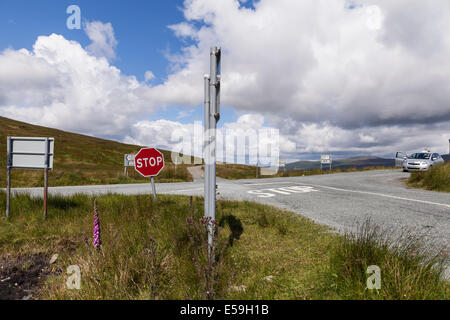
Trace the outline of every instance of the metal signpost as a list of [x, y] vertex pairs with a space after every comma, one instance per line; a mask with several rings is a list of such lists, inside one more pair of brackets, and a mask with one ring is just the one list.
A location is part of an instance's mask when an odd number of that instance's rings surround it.
[[136, 155], [134, 161], [135, 170], [145, 177], [151, 177], [152, 186], [152, 190], [155, 202], [157, 202], [155, 183], [154, 182], [154, 177], [160, 173], [164, 167], [164, 155], [158, 150], [154, 148], [142, 148]]
[[[204, 103], [204, 127], [205, 131], [204, 152], [205, 163], [204, 196], [205, 200], [204, 207], [204, 211], [205, 217], [209, 217], [215, 221], [216, 201], [216, 132], [217, 124], [220, 118], [220, 73], [221, 49], [216, 47], [212, 47], [210, 53], [210, 74], [204, 76], [204, 92], [205, 96]], [[211, 224], [208, 229], [208, 242], [211, 248], [213, 242], [213, 235]]]
[[124, 157], [124, 175], [127, 176], [128, 176], [127, 171], [127, 167], [134, 167], [135, 165], [135, 155], [133, 154], [125, 154]]
[[331, 173], [332, 167], [332, 156], [330, 155], [321, 155], [321, 169], [322, 171], [322, 166], [325, 164], [329, 164], [330, 170]]
[[29, 137], [7, 137], [7, 188], [6, 211], [7, 219], [10, 215], [10, 209], [11, 179], [10, 174], [12, 169], [39, 170], [44, 170], [44, 199], [43, 203], [44, 209], [44, 220], [47, 216], [48, 181], [48, 170], [53, 170], [54, 138], [45, 137], [41, 138]]

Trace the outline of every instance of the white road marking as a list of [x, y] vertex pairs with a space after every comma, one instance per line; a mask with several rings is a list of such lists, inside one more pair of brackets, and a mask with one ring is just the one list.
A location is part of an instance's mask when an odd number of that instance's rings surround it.
[[250, 194], [251, 194], [255, 195], [261, 198], [264, 198], [275, 197], [276, 195], [272, 193], [276, 193], [284, 195], [290, 195], [294, 193], [304, 193], [315, 192], [319, 190], [316, 190], [312, 187], [308, 186], [293, 186], [289, 187], [275, 188], [256, 190], [254, 190], [246, 191]]
[[307, 184], [309, 185], [318, 188], [323, 188], [340, 191], [356, 193], [372, 195], [380, 196], [390, 198], [402, 200], [415, 202], [428, 204], [442, 206], [450, 208], [450, 204], [445, 204], [434, 202], [422, 200], [407, 198], [390, 195], [379, 193], [363, 191], [352, 190], [339, 188], [332, 187], [320, 185], [311, 184]]

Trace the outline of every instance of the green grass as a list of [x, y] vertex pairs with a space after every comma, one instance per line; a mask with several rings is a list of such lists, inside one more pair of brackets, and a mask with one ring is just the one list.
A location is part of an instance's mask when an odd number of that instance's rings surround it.
[[[358, 238], [330, 233], [328, 229], [296, 214], [268, 206], [247, 202], [219, 201], [217, 207], [217, 220], [220, 225], [214, 272], [208, 271], [207, 248], [203, 226], [199, 221], [203, 214], [203, 198], [181, 196], [160, 196], [156, 205], [150, 195], [140, 196], [106, 195], [97, 199], [102, 231], [103, 250], [98, 251], [92, 248], [93, 198], [85, 195], [78, 195], [67, 198], [50, 196], [47, 222], [42, 220], [42, 200], [18, 194], [12, 199], [11, 220], [0, 217], [0, 257], [12, 261], [18, 257], [33, 254], [60, 255], [49, 276], [40, 285], [40, 292], [34, 298], [49, 299], [238, 299], [395, 299], [448, 298], [448, 284], [440, 280], [437, 269], [427, 268], [420, 269], [421, 260], [411, 255], [398, 255], [394, 249], [388, 249], [373, 236], [363, 241]], [[383, 269], [382, 277], [392, 284], [378, 294], [369, 294], [362, 289], [366, 282], [365, 268], [367, 264], [377, 264]], [[66, 267], [77, 264], [82, 270], [81, 290], [66, 290], [65, 283], [67, 278]], [[5, 195], [0, 193], [0, 213], [5, 211]], [[399, 286], [408, 285], [417, 289], [399, 290]], [[421, 270], [422, 277], [413, 277], [416, 270]], [[407, 294], [400, 297], [397, 292]], [[364, 259], [371, 255], [374, 259]]]
[[[47, 136], [55, 138], [54, 170], [49, 173], [49, 186], [81, 185], [131, 183], [148, 182], [148, 178], [141, 177], [133, 168], [128, 168], [129, 176], [124, 176], [123, 160], [124, 154], [137, 153], [141, 147], [58, 130], [29, 124], [2, 117], [0, 117], [0, 154], [4, 155], [0, 157], [0, 180], [5, 186], [6, 176], [6, 142], [7, 136]], [[170, 182], [193, 181], [185, 166], [177, 166], [176, 172], [171, 161], [170, 152], [162, 150], [167, 165], [155, 180], [159, 182]], [[43, 171], [12, 170], [12, 187], [41, 187], [43, 183]]]
[[450, 163], [444, 163], [444, 164], [432, 167], [430, 170], [423, 172], [412, 172], [410, 177], [408, 181], [408, 185], [412, 187], [421, 188], [429, 190], [445, 192], [450, 192]]
[[[328, 280], [324, 283], [332, 283], [331, 287], [324, 288], [324, 294], [339, 299], [383, 299], [398, 300], [450, 299], [450, 283], [443, 281], [446, 267], [449, 263], [448, 248], [439, 248], [433, 245], [426, 245], [422, 240], [427, 234], [412, 233], [407, 229], [400, 230], [395, 234], [390, 230], [382, 230], [368, 220], [358, 226], [358, 231], [354, 233], [348, 233], [338, 239], [333, 248], [330, 260], [330, 268], [326, 275]], [[377, 266], [380, 271], [381, 286], [379, 290], [368, 290], [366, 281], [368, 276], [367, 271], [370, 266]]]
[[[323, 170], [323, 171], [319, 168], [306, 170], [284, 171], [280, 169], [278, 173], [274, 175], [261, 175], [261, 168], [258, 169], [258, 177], [261, 178], [293, 177], [298, 176], [305, 176], [327, 174], [333, 173], [354, 172], [372, 170], [378, 170], [395, 169], [391, 167], [382, 167], [376, 166], [374, 167], [365, 167], [359, 168], [355, 167], [349, 168], [338, 168], [334, 169], [330, 172], [329, 170]], [[251, 166], [236, 164], [218, 164], [216, 167], [216, 172], [217, 176], [222, 178], [231, 180], [246, 179], [252, 179], [256, 178], [256, 166]]]

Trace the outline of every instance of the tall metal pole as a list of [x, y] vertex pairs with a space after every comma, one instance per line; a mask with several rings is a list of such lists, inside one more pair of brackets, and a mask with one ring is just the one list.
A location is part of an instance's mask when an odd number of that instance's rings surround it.
[[210, 80], [209, 75], [205, 75], [204, 78], [204, 213], [205, 217], [209, 217], [210, 186], [209, 188], [210, 176], [210, 167], [209, 150], [210, 138], [209, 136], [210, 132], [209, 127], [210, 129]]
[[154, 179], [154, 177], [151, 177], [152, 189], [154, 200], [156, 204], [157, 202], [156, 189]]
[[[218, 75], [218, 67], [220, 63], [221, 55], [221, 50], [216, 47], [211, 47], [210, 56], [210, 71], [209, 80], [205, 76], [205, 129], [206, 133], [205, 142], [205, 149], [206, 153], [205, 158], [205, 216], [215, 220], [216, 214], [216, 135], [217, 123], [220, 118], [220, 75]], [[210, 223], [208, 230], [208, 243], [212, 249], [214, 235], [212, 226]], [[207, 83], [209, 88], [206, 88]]]
[[11, 155], [11, 137], [7, 137], [7, 170], [6, 177], [7, 181], [6, 200], [6, 217], [9, 218], [10, 214], [10, 202], [11, 182], [10, 175], [12, 162]]

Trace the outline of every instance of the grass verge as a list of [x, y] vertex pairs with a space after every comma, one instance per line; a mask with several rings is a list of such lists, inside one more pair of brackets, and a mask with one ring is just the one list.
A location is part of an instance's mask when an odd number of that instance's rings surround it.
[[[96, 198], [101, 225], [102, 251], [94, 249], [92, 243], [93, 215], [93, 198], [83, 195], [68, 197], [50, 197], [49, 202], [49, 216], [47, 221], [42, 221], [42, 200], [23, 195], [18, 195], [12, 199], [11, 219], [0, 218], [0, 262], [4, 270], [13, 270], [8, 273], [2, 273], [1, 277], [12, 279], [0, 283], [0, 298], [15, 298], [28, 295], [30, 289], [35, 299], [295, 299], [358, 299], [375, 298], [394, 299], [399, 297], [393, 293], [398, 282], [421, 287], [420, 293], [405, 292], [404, 298], [448, 298], [448, 291], [439, 290], [423, 281], [437, 278], [434, 269], [423, 269], [424, 278], [410, 280], [411, 273], [398, 273], [399, 280], [379, 295], [368, 295], [360, 288], [366, 284], [365, 264], [371, 263], [386, 267], [377, 259], [362, 262], [360, 267], [352, 267], [352, 272], [337, 267], [358, 261], [359, 255], [352, 255], [353, 249], [344, 249], [361, 243], [357, 238], [347, 237], [328, 232], [327, 228], [295, 214], [272, 207], [246, 202], [218, 201], [217, 222], [220, 230], [214, 262], [208, 261], [204, 227], [202, 198], [179, 196], [160, 196], [156, 205], [150, 195], [140, 196], [107, 195]], [[67, 277], [66, 270], [71, 265], [78, 265], [82, 271], [81, 290], [67, 290], [66, 285]], [[390, 279], [389, 273], [398, 271], [410, 264], [410, 256], [405, 256], [405, 260], [391, 260], [398, 263], [398, 268], [383, 270], [383, 277]], [[49, 261], [54, 254], [59, 254], [55, 263], [42, 265], [42, 261]], [[0, 194], [0, 210], [4, 212], [5, 205], [4, 194]], [[436, 280], [439, 288], [448, 288], [448, 283]], [[346, 286], [340, 285], [332, 274], [342, 278]], [[394, 251], [386, 250], [384, 257], [390, 257]], [[361, 252], [373, 249], [362, 247]], [[374, 249], [381, 244], [374, 242]]]
[[412, 172], [410, 177], [408, 181], [408, 185], [412, 187], [425, 189], [435, 191], [450, 192], [450, 163], [444, 163], [444, 164], [432, 167], [430, 170], [422, 172]]
[[[411, 299], [415, 300], [434, 299], [448, 299], [450, 292], [450, 283], [444, 280], [445, 271], [449, 261], [449, 255], [448, 248], [441, 248], [422, 242], [427, 234], [412, 233], [406, 229], [395, 232], [381, 229], [368, 220], [359, 225], [356, 233], [347, 233], [334, 244], [330, 258], [330, 267], [326, 275], [327, 279], [324, 283], [332, 284], [325, 289], [323, 294], [339, 299], [385, 299], [394, 300]], [[377, 268], [379, 272], [379, 285], [378, 289], [374, 272]], [[368, 290], [368, 286], [372, 286], [372, 290]], [[373, 277], [368, 280], [369, 275]]]
[[[261, 168], [258, 169], [258, 174], [259, 178], [268, 178], [287, 177], [304, 176], [317, 175], [338, 173], [351, 172], [365, 171], [372, 170], [379, 170], [396, 169], [392, 167], [372, 166], [370, 167], [362, 167], [340, 168], [336, 168], [331, 171], [325, 169], [321, 170], [320, 168], [314, 169], [305, 170], [285, 171], [280, 170], [277, 174], [273, 175], [266, 176], [261, 174]], [[216, 172], [217, 176], [222, 178], [231, 180], [246, 179], [252, 179], [256, 178], [256, 167], [252, 166], [243, 165], [235, 164], [221, 164], [216, 166]]]

